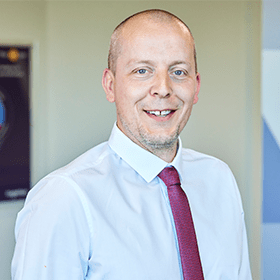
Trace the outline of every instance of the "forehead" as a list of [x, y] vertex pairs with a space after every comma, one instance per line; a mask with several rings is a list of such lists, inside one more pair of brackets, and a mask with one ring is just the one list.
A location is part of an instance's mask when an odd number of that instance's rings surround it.
[[124, 39], [134, 39], [138, 37], [147, 37], [150, 35], [165, 35], [167, 36], [171, 34], [175, 34], [191, 41], [192, 37], [187, 27], [183, 23], [176, 19], [170, 18], [155, 18], [147, 16], [139, 16], [134, 18], [133, 18], [126, 22], [121, 30], [120, 37]]
[[177, 56], [176, 59], [192, 59], [194, 52], [194, 44], [192, 36], [186, 26], [177, 20], [162, 21], [144, 18], [138, 18], [132, 20], [125, 25], [121, 31], [119, 42], [120, 54], [119, 58], [122, 60], [126, 58], [145, 59], [156, 59], [158, 54], [158, 58], [168, 58], [169, 55]]

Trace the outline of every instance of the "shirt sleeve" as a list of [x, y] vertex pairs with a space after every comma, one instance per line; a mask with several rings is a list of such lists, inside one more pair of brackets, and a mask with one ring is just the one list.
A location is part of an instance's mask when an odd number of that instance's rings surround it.
[[249, 256], [248, 251], [248, 247], [246, 230], [244, 218], [244, 213], [243, 216], [243, 227], [242, 238], [243, 238], [242, 242], [242, 246], [241, 255], [242, 253], [241, 259], [241, 263], [239, 273], [239, 280], [252, 280], [252, 276], [251, 274]]
[[252, 280], [252, 278], [250, 266], [249, 254], [247, 236], [246, 227], [244, 217], [244, 211], [242, 203], [241, 195], [236, 181], [234, 176], [232, 172], [230, 170], [231, 174], [232, 180], [234, 186], [236, 197], [237, 202], [239, 205], [240, 212], [235, 214], [239, 216], [240, 216], [240, 224], [241, 224], [239, 233], [241, 238], [241, 245], [240, 252], [241, 256], [240, 259], [240, 263], [238, 277], [239, 280]]
[[12, 265], [12, 280], [77, 280], [81, 280], [86, 278], [88, 266], [88, 261], [90, 257], [90, 232], [83, 203], [74, 187], [65, 179], [56, 177], [45, 179], [37, 184], [30, 192], [28, 196], [23, 210], [18, 214], [15, 231], [16, 239], [16, 243]]

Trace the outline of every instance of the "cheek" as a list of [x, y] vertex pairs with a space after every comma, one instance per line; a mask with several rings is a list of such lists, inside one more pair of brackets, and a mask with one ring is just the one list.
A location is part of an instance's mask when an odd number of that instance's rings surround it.
[[179, 92], [178, 97], [183, 101], [186, 106], [190, 106], [194, 104], [195, 98], [195, 87], [193, 86], [188, 86], [190, 87], [181, 88], [181, 90]]
[[120, 93], [116, 96], [115, 103], [118, 114], [121, 114], [123, 118], [124, 117], [130, 117], [133, 115], [135, 115], [133, 111], [135, 105], [134, 104], [132, 98], [123, 92], [121, 93]]
[[145, 90], [143, 86], [139, 85], [140, 86], [133, 85], [135, 86], [123, 86], [118, 88], [116, 92], [115, 97], [116, 106], [118, 106], [124, 108], [131, 111], [141, 107], [142, 101], [145, 100], [145, 99], [147, 95]]

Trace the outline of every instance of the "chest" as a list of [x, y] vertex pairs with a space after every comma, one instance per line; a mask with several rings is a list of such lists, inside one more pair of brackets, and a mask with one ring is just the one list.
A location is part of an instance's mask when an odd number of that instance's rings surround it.
[[[124, 190], [124, 184], [118, 186], [115, 182], [113, 187], [106, 191], [106, 198], [102, 198], [98, 195], [92, 196], [90, 206], [93, 222], [93, 233], [92, 248], [93, 254], [89, 262], [88, 279], [112, 279], [117, 280], [136, 279], [167, 279], [181, 279], [180, 259], [175, 228], [167, 193], [163, 186], [157, 186], [153, 185], [149, 188], [143, 189], [139, 184]], [[235, 218], [235, 204], [225, 203], [219, 205], [220, 199], [205, 193], [206, 198], [201, 198], [200, 192], [189, 192], [189, 199], [192, 210], [204, 274], [207, 280], [228, 279], [238, 279], [238, 272], [240, 260], [240, 253], [241, 241], [239, 234], [241, 225], [239, 219]]]

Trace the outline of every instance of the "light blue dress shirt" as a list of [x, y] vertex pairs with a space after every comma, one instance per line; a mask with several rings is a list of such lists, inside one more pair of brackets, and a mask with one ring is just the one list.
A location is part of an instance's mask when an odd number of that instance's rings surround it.
[[[109, 140], [91, 149], [66, 166], [53, 172], [40, 181], [29, 193], [23, 209], [18, 215], [15, 229], [16, 245], [12, 265], [12, 280], [84, 280], [181, 280], [182, 274], [177, 239], [166, 186], [156, 175], [169, 164], [130, 141], [115, 125]], [[239, 192], [234, 177], [226, 164], [215, 158], [187, 149], [183, 149], [179, 139], [179, 147], [176, 156], [171, 164], [178, 170], [182, 186], [188, 197], [193, 217], [204, 274], [206, 280], [251, 280], [244, 216]]]

